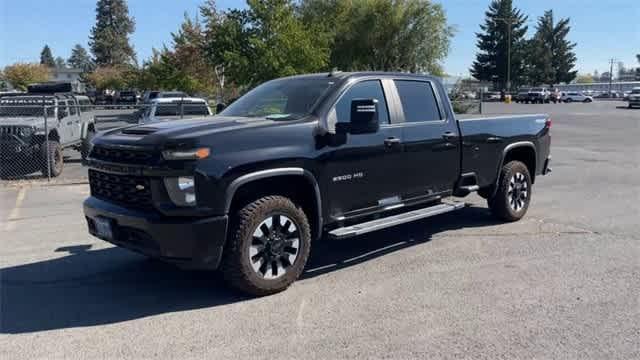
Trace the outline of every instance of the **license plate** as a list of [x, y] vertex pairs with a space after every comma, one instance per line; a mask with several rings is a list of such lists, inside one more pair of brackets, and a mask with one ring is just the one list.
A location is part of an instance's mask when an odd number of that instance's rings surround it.
[[101, 238], [107, 240], [113, 240], [112, 224], [110, 219], [98, 217], [94, 219], [96, 232], [96, 235]]

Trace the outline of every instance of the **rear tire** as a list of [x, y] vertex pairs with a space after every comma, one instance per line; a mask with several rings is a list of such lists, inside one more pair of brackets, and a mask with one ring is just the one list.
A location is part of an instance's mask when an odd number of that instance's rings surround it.
[[530, 173], [526, 165], [519, 161], [512, 161], [503, 166], [500, 176], [497, 190], [493, 196], [487, 200], [488, 205], [492, 213], [498, 218], [505, 221], [511, 222], [520, 220], [526, 213], [530, 204], [532, 185]]
[[[42, 146], [42, 160], [41, 171], [44, 176], [47, 177], [49, 173], [48, 167], [50, 168], [50, 177], [58, 177], [62, 173], [64, 165], [63, 152], [62, 148], [59, 142], [54, 140], [50, 140], [45, 143], [47, 144]], [[47, 163], [47, 155], [49, 158], [49, 163]]]
[[238, 211], [232, 222], [221, 265], [221, 271], [226, 281], [233, 287], [249, 295], [262, 296], [283, 291], [301, 275], [308, 259], [311, 243], [311, 235], [309, 222], [303, 210], [289, 199], [282, 196], [266, 196], [252, 202]]

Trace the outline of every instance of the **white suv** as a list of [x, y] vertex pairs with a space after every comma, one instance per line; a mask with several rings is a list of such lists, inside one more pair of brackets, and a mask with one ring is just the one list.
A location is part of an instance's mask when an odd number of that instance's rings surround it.
[[568, 103], [575, 102], [582, 102], [589, 103], [593, 101], [593, 97], [584, 94], [580, 92], [565, 92], [561, 97], [561, 101], [564, 102]]

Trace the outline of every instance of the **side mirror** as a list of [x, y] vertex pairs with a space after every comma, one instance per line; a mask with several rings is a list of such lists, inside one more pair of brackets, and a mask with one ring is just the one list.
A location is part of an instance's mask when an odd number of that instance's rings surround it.
[[218, 103], [216, 106], [216, 114], [218, 114], [223, 111], [226, 107], [227, 106], [223, 103]]
[[351, 103], [351, 113], [349, 131], [352, 134], [374, 133], [379, 130], [378, 111], [378, 100], [374, 99], [354, 99]]

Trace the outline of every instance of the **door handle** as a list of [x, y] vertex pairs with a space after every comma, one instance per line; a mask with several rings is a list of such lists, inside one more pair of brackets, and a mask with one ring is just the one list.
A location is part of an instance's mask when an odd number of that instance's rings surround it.
[[400, 144], [400, 139], [396, 137], [389, 137], [384, 140], [384, 143], [387, 147], [391, 147]]
[[504, 140], [502, 138], [498, 137], [490, 137], [485, 141], [488, 143], [500, 143]]
[[442, 135], [443, 139], [447, 141], [451, 141], [457, 138], [458, 137], [457, 134], [454, 133], [450, 131], [449, 131], [447, 132], [446, 132]]

